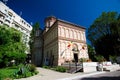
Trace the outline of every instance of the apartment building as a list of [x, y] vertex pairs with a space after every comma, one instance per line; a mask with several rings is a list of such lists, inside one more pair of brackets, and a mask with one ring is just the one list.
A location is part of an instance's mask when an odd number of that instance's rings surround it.
[[[24, 42], [27, 46], [29, 48], [28, 42], [29, 42], [30, 33], [32, 29], [32, 26], [20, 16], [17, 14], [11, 9], [2, 2], [0, 0], [0, 25], [5, 25], [9, 27], [12, 27], [18, 30], [23, 33], [23, 40]], [[27, 52], [28, 54], [28, 51]]]

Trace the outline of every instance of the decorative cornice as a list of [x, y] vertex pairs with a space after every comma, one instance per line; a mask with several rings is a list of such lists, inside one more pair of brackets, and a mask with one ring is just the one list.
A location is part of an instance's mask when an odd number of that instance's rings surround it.
[[59, 36], [58, 38], [59, 40], [63, 40], [75, 42], [80, 43], [85, 43], [86, 45], [86, 42], [81, 40], [68, 38], [63, 37]]
[[57, 21], [67, 24], [72, 25], [72, 26], [84, 29], [87, 29], [85, 27], [72, 23], [64, 20], [58, 19], [57, 20]]

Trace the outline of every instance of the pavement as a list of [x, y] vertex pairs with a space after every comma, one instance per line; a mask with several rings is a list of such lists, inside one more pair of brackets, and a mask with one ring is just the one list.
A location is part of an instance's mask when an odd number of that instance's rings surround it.
[[73, 80], [79, 78], [88, 77], [93, 75], [105, 73], [104, 71], [100, 72], [96, 72], [88, 73], [79, 72], [74, 74], [68, 73], [64, 73], [58, 72], [51, 70], [38, 67], [37, 66], [37, 70], [40, 72], [36, 75], [31, 77], [19, 79], [14, 79], [17, 80]]

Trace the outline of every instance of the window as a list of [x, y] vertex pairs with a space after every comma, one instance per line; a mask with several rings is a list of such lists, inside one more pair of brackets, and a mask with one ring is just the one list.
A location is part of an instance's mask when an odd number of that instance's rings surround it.
[[61, 28], [61, 36], [64, 37], [65, 36], [64, 32], [65, 34], [65, 29], [63, 28]]
[[6, 12], [7, 12], [6, 8], [5, 11]]
[[66, 29], [66, 38], [69, 38], [69, 31], [70, 30]]
[[35, 36], [39, 36], [39, 29], [38, 31], [37, 29], [36, 34]]

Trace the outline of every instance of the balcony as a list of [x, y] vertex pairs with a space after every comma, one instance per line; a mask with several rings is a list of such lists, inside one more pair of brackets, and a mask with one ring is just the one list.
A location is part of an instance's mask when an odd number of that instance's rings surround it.
[[7, 17], [6, 16], [5, 21], [11, 22], [11, 18]]
[[4, 17], [1, 13], [0, 15], [0, 21], [3, 22], [4, 22]]
[[3, 22], [4, 22], [4, 20], [1, 16], [0, 18], [0, 21]]
[[8, 26], [10, 26], [10, 23], [7, 21], [5, 21], [4, 24]]

